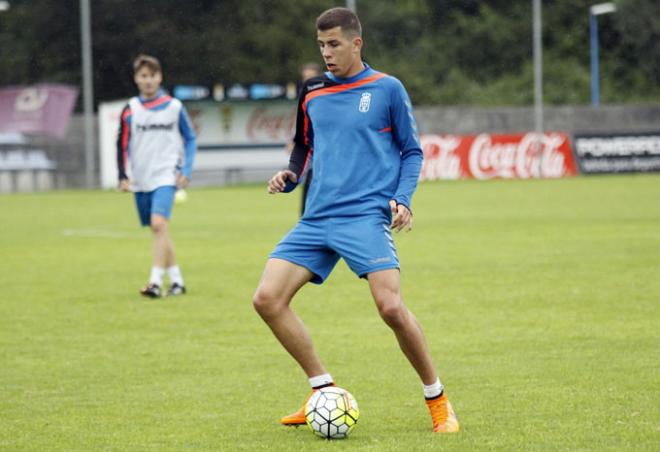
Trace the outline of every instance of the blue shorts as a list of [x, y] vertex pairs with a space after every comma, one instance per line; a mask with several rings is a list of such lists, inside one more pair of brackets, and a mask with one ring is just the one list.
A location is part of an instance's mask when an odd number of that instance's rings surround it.
[[339, 259], [343, 258], [354, 273], [360, 277], [364, 277], [371, 272], [399, 267], [399, 261], [389, 226], [389, 221], [381, 216], [366, 216], [362, 217], [338, 218], [319, 220], [301, 220], [280, 242], [269, 257], [282, 259], [307, 268], [314, 274], [311, 282], [321, 284], [329, 275]]
[[162, 216], [169, 220], [173, 204], [176, 186], [162, 186], [150, 192], [134, 192], [136, 205], [142, 226], [149, 226], [151, 215], [157, 214]]

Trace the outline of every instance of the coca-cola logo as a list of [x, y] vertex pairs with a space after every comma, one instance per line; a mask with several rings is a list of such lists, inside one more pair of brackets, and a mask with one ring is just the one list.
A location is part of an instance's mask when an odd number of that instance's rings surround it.
[[567, 134], [559, 132], [542, 134], [530, 133], [525, 134], [505, 135], [482, 134], [478, 135], [422, 135], [421, 142], [424, 158], [420, 176], [421, 180], [472, 178], [482, 179], [503, 178], [554, 178], [576, 174], [575, 164], [569, 146]]
[[490, 134], [478, 134], [470, 146], [469, 155], [469, 168], [472, 176], [479, 179], [504, 178], [513, 178], [548, 177], [553, 178], [562, 177], [565, 173], [564, 155], [559, 151], [559, 147], [564, 143], [565, 138], [558, 134], [545, 134], [527, 133], [520, 139], [512, 139], [496, 142]]
[[248, 121], [246, 133], [250, 141], [289, 141], [295, 132], [295, 110], [289, 111], [275, 111], [262, 107], [258, 107], [252, 113]]
[[455, 153], [461, 143], [461, 138], [457, 136], [451, 135], [439, 136], [441, 135], [421, 135], [421, 145], [424, 157], [423, 163], [420, 175], [420, 180], [453, 179], [457, 179], [462, 177], [460, 163], [460, 157]]

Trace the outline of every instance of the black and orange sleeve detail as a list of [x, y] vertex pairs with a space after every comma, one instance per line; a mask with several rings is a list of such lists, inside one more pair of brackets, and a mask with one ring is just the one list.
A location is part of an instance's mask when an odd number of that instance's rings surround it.
[[120, 118], [120, 122], [117, 141], [117, 156], [118, 180], [127, 179], [126, 166], [128, 158], [128, 147], [130, 135], [130, 124], [129, 122], [131, 114], [130, 106], [126, 105], [122, 111]]
[[298, 103], [296, 121], [296, 131], [293, 141], [294, 145], [290, 159], [288, 169], [292, 171], [297, 175], [299, 180], [307, 169], [313, 153], [313, 127], [308, 117], [306, 106], [308, 97], [317, 91], [337, 85], [338, 84], [324, 75], [322, 76], [314, 77], [304, 82], [300, 92]]

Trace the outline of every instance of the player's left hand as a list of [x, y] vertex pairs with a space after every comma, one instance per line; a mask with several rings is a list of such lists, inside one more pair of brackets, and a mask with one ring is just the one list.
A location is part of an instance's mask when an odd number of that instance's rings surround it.
[[389, 202], [392, 214], [392, 222], [390, 228], [398, 232], [399, 232], [405, 228], [408, 231], [412, 230], [413, 221], [413, 217], [409, 209], [405, 206], [401, 204], [397, 204], [395, 200], [391, 200]]
[[177, 176], [176, 185], [177, 189], [182, 189], [187, 187], [189, 182], [188, 178], [185, 176], [179, 173]]
[[289, 180], [294, 183], [297, 183], [297, 178], [296, 174], [292, 171], [287, 169], [287, 170], [278, 171], [268, 182], [268, 193], [273, 194], [280, 193], [285, 189], [287, 180]]

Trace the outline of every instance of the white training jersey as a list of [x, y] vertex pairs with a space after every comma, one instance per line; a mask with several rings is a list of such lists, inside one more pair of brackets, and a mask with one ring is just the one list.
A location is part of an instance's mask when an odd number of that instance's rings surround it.
[[136, 191], [151, 191], [161, 186], [176, 185], [176, 174], [180, 171], [189, 178], [196, 146], [194, 133], [184, 107], [180, 101], [160, 92], [156, 98], [144, 102], [138, 97], [131, 98], [122, 114], [118, 142], [119, 179], [126, 178], [125, 167], [126, 161], [130, 161], [131, 177], [131, 190]]
[[181, 165], [183, 157], [183, 140], [178, 126], [182, 105], [178, 99], [171, 98], [163, 108], [149, 108], [143, 104], [138, 97], [133, 97], [128, 101], [131, 112], [129, 150], [129, 159], [132, 173], [131, 188], [135, 191], [151, 191], [161, 186], [176, 185], [176, 178], [177, 168]]

